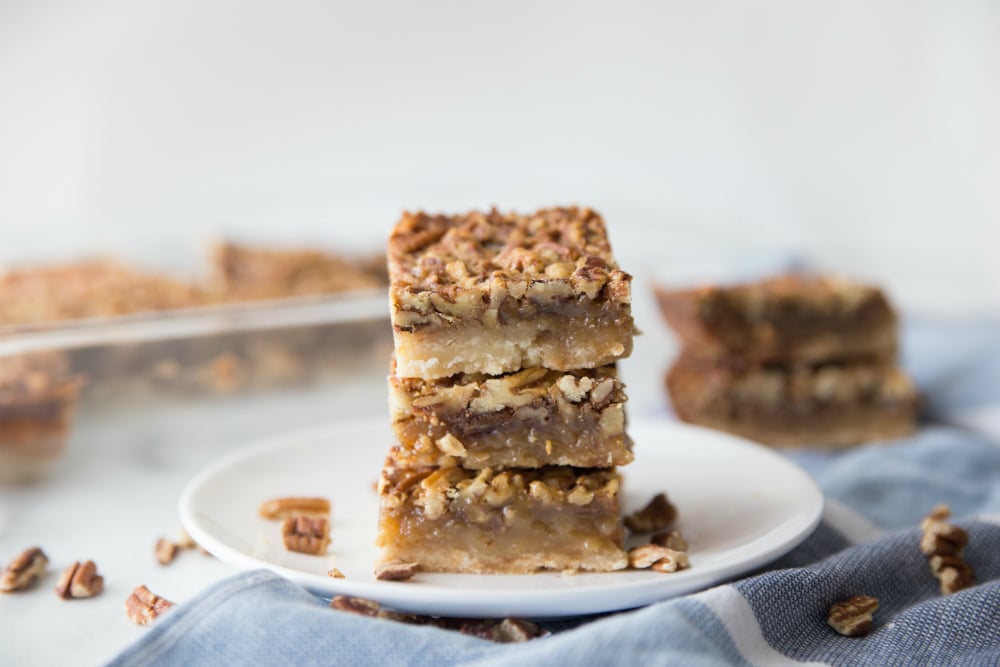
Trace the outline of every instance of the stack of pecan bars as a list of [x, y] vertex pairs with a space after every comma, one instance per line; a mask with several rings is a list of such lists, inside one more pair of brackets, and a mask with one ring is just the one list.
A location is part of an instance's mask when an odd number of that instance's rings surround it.
[[876, 287], [836, 277], [794, 274], [771, 277], [754, 283], [681, 290], [658, 289], [657, 295], [662, 313], [681, 339], [682, 351], [665, 379], [675, 411], [683, 420], [742, 435], [767, 444], [783, 446], [802, 445], [848, 446], [868, 441], [903, 437], [915, 428], [919, 402], [915, 387], [897, 363], [897, 318], [883, 292]]
[[624, 391], [614, 363], [631, 353], [633, 330], [630, 301], [630, 276], [615, 265], [602, 218], [589, 209], [559, 208], [524, 215], [474, 212], [458, 216], [405, 214], [390, 237], [388, 257], [395, 350], [390, 380], [390, 406], [395, 442], [386, 461], [379, 487], [381, 506], [378, 544], [383, 562], [409, 561], [428, 571], [492, 573], [530, 572], [542, 569], [603, 571], [626, 568], [620, 507], [620, 477], [615, 467], [632, 461], [632, 444], [625, 432]]

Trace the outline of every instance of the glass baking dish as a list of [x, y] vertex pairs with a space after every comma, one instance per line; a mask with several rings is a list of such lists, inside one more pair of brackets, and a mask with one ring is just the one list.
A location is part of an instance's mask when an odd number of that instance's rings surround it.
[[392, 345], [385, 288], [370, 288], [329, 294], [209, 305], [58, 322], [0, 327], [0, 482], [18, 482], [37, 478], [65, 452], [77, 413], [89, 404], [124, 402], [134, 406], [136, 397], [208, 399], [320, 383], [347, 374], [385, 374]]

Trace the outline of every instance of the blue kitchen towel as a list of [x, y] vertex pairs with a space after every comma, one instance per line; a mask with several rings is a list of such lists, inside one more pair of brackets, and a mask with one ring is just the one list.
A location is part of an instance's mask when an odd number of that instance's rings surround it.
[[[812, 451], [786, 452], [816, 478], [829, 501], [823, 522], [807, 540], [767, 568], [738, 581], [640, 609], [555, 627], [552, 635], [519, 644], [499, 644], [431, 626], [416, 626], [329, 610], [327, 602], [266, 571], [247, 572], [220, 583], [158, 620], [146, 635], [112, 662], [116, 665], [260, 664], [495, 665], [791, 665], [814, 664], [855, 665], [1000, 665], [1000, 447], [1000, 430], [974, 430], [961, 417], [967, 409], [1000, 408], [1000, 322], [953, 326], [908, 326], [904, 344], [906, 364], [926, 391], [931, 422], [912, 438], [836, 452]], [[935, 504], [949, 502], [959, 524], [971, 533], [965, 557], [975, 572], [977, 586], [943, 597], [919, 547], [918, 522]], [[842, 637], [825, 623], [829, 605], [857, 594], [879, 598], [873, 632], [867, 637]]]

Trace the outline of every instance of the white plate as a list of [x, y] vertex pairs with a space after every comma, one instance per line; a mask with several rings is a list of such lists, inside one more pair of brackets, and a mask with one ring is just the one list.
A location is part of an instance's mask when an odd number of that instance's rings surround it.
[[[631, 424], [629, 431], [635, 441], [636, 461], [623, 469], [625, 511], [637, 510], [657, 492], [666, 491], [681, 513], [679, 526], [690, 543], [690, 569], [671, 574], [644, 571], [574, 574], [491, 575], [420, 573], [408, 582], [378, 582], [372, 576], [378, 505], [374, 486], [392, 436], [386, 418], [333, 425], [281, 436], [227, 457], [198, 475], [187, 487], [180, 501], [181, 522], [194, 539], [218, 558], [242, 568], [267, 568], [324, 595], [345, 594], [373, 599], [398, 610], [422, 614], [477, 617], [504, 616], [550, 617], [579, 615], [631, 608], [701, 589], [769, 562], [801, 542], [817, 525], [823, 508], [822, 494], [809, 476], [789, 460], [766, 448], [721, 433], [664, 421]], [[333, 503], [330, 556], [312, 556], [287, 552], [281, 542], [278, 523], [257, 518], [259, 503], [273, 497], [310, 495], [329, 497]], [[347, 576], [336, 580], [325, 574], [333, 564]]]

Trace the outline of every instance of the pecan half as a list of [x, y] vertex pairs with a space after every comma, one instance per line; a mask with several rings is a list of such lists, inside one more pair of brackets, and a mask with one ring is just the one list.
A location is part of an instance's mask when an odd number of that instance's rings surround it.
[[841, 635], [848, 636], [863, 636], [869, 634], [872, 629], [874, 612], [878, 609], [879, 603], [876, 598], [863, 595], [857, 595], [835, 604], [829, 609], [827, 623]]
[[9, 564], [0, 575], [0, 592], [12, 592], [25, 590], [43, 575], [49, 561], [47, 557], [39, 547], [32, 547], [24, 551]]
[[967, 531], [948, 522], [950, 511], [948, 505], [937, 505], [921, 523], [923, 534], [920, 544], [921, 552], [927, 556], [931, 571], [939, 583], [941, 595], [949, 595], [975, 585], [974, 573], [971, 567], [962, 557], [962, 553], [969, 540]]
[[152, 593], [146, 586], [140, 584], [125, 601], [125, 608], [128, 618], [138, 625], [144, 626], [149, 624], [175, 605], [173, 603]]
[[104, 583], [103, 576], [98, 575], [95, 563], [90, 560], [82, 562], [75, 562], [64, 570], [55, 589], [58, 596], [64, 599], [79, 599], [92, 597], [97, 595], [103, 591]]
[[974, 573], [970, 565], [959, 557], [947, 555], [935, 555], [930, 557], [929, 562], [933, 575], [938, 579], [940, 586], [941, 595], [949, 595], [971, 587], [975, 585]]
[[625, 517], [624, 523], [632, 532], [645, 533], [666, 530], [678, 518], [678, 512], [676, 508], [669, 500], [666, 494], [660, 493], [651, 499], [647, 505], [642, 509]]
[[418, 563], [408, 563], [396, 561], [391, 561], [377, 566], [374, 573], [377, 580], [386, 581], [400, 581], [407, 580], [413, 577], [418, 568]]
[[324, 517], [293, 516], [285, 519], [282, 524], [282, 532], [283, 542], [287, 550], [314, 555], [318, 555], [325, 552], [330, 541], [328, 520]]
[[260, 517], [270, 520], [286, 519], [293, 516], [308, 516], [317, 517], [329, 515], [331, 507], [328, 499], [317, 497], [285, 497], [266, 501], [260, 505], [258, 512]]

